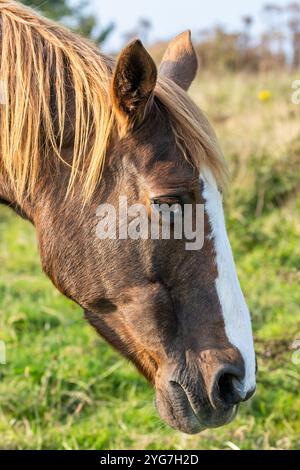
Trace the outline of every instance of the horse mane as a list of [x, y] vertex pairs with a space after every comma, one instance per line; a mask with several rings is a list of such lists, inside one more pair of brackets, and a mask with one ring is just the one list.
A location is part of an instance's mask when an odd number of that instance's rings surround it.
[[[70, 195], [79, 179], [85, 201], [91, 197], [100, 179], [104, 168], [105, 156], [115, 125], [115, 118], [110, 93], [112, 72], [114, 65], [113, 60], [103, 55], [88, 41], [72, 33], [62, 26], [40, 16], [30, 9], [10, 0], [0, 0], [0, 38], [1, 42], [0, 99], [0, 171], [4, 172], [14, 192], [17, 201], [21, 202], [26, 197], [34, 194], [42, 171], [51, 170], [57, 161], [62, 161], [70, 167], [70, 175], [66, 194]], [[206, 118], [185, 92], [172, 82], [160, 76], [154, 93], [162, 103], [169, 114], [177, 142], [185, 157], [198, 168], [203, 164], [210, 167], [219, 185], [223, 187], [226, 176], [226, 167], [214, 133]], [[69, 131], [68, 126], [72, 128], [72, 159], [68, 163], [63, 157], [63, 148], [66, 135]], [[71, 94], [73, 102], [73, 119], [67, 114]]]
[[159, 77], [155, 92], [156, 96], [163, 104], [167, 110], [175, 137], [177, 146], [181, 151], [182, 155], [199, 171], [204, 167], [209, 169], [212, 173], [220, 190], [225, 190], [228, 179], [228, 168], [226, 163], [216, 135], [209, 121], [205, 115], [185, 91], [172, 81], [164, 77]]

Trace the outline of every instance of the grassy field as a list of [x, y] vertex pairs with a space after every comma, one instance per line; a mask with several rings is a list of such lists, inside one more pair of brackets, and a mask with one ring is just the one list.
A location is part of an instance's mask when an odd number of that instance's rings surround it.
[[[229, 235], [234, 251], [241, 282], [252, 313], [259, 370], [257, 393], [250, 403], [244, 405], [235, 421], [228, 426], [217, 430], [208, 430], [197, 436], [185, 436], [168, 428], [158, 419], [153, 404], [153, 392], [142, 377], [124, 360], [100, 339], [84, 321], [80, 309], [61, 296], [41, 272], [33, 228], [4, 207], [0, 207], [0, 338], [7, 344], [7, 365], [0, 365], [0, 447], [16, 449], [226, 449], [234, 447], [245, 449], [295, 449], [300, 447], [300, 353], [293, 352], [293, 344], [300, 335], [300, 107], [291, 103], [291, 83], [297, 76], [277, 73], [253, 77], [245, 75], [222, 75], [214, 77], [205, 74], [193, 85], [192, 94], [214, 123], [232, 172], [232, 180], [226, 200], [226, 213]], [[270, 97], [266, 101], [258, 99], [258, 93], [265, 89], [270, 91]]]

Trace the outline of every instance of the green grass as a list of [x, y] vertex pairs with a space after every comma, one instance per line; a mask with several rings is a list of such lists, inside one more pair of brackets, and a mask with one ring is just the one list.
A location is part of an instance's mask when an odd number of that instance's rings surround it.
[[[108, 346], [84, 321], [80, 309], [60, 295], [41, 272], [33, 228], [4, 207], [0, 207], [0, 339], [5, 341], [7, 348], [7, 365], [0, 365], [0, 447], [18, 449], [227, 449], [234, 445], [242, 449], [300, 448], [300, 365], [292, 361], [292, 344], [295, 339], [300, 339], [300, 200], [299, 189], [300, 109], [290, 103], [290, 85], [293, 77], [284, 75], [278, 76], [249, 77], [245, 76], [203, 77], [193, 88], [194, 97], [206, 110], [214, 122], [231, 168], [233, 176], [226, 202], [227, 223], [241, 281], [252, 314], [259, 370], [257, 395], [243, 406], [234, 422], [218, 430], [208, 430], [196, 436], [186, 436], [170, 429], [159, 420], [153, 405], [153, 391], [135, 369]], [[256, 94], [263, 88], [271, 89], [272, 97], [269, 103], [260, 103]]]

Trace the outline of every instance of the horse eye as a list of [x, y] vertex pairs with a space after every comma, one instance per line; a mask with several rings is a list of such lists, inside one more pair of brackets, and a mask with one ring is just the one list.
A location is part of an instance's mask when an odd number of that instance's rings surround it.
[[173, 226], [177, 218], [182, 218], [184, 214], [184, 203], [181, 197], [175, 196], [160, 196], [162, 197], [153, 198], [151, 201], [151, 206], [152, 210], [156, 212], [159, 216], [161, 221], [166, 221]]
[[163, 197], [155, 198], [151, 199], [151, 206], [152, 206], [157, 210], [161, 212], [167, 211], [171, 209], [175, 213], [180, 211], [184, 209], [184, 205], [182, 200], [180, 197], [176, 196], [161, 196]]

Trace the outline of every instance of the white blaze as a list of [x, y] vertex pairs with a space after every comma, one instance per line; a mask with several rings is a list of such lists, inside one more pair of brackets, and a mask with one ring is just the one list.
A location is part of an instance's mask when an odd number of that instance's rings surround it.
[[203, 192], [203, 196], [205, 200], [205, 208], [212, 230], [211, 237], [214, 243], [218, 273], [218, 277], [216, 280], [216, 288], [222, 310], [225, 326], [225, 330], [227, 337], [231, 344], [239, 350], [243, 358], [245, 366], [245, 378], [242, 384], [235, 383], [240, 388], [240, 392], [245, 395], [249, 391], [255, 387], [255, 356], [250, 315], [240, 285], [237, 275], [231, 248], [228, 238], [225, 224], [222, 197], [218, 189], [213, 176], [209, 171], [204, 171], [201, 176], [204, 187]]

